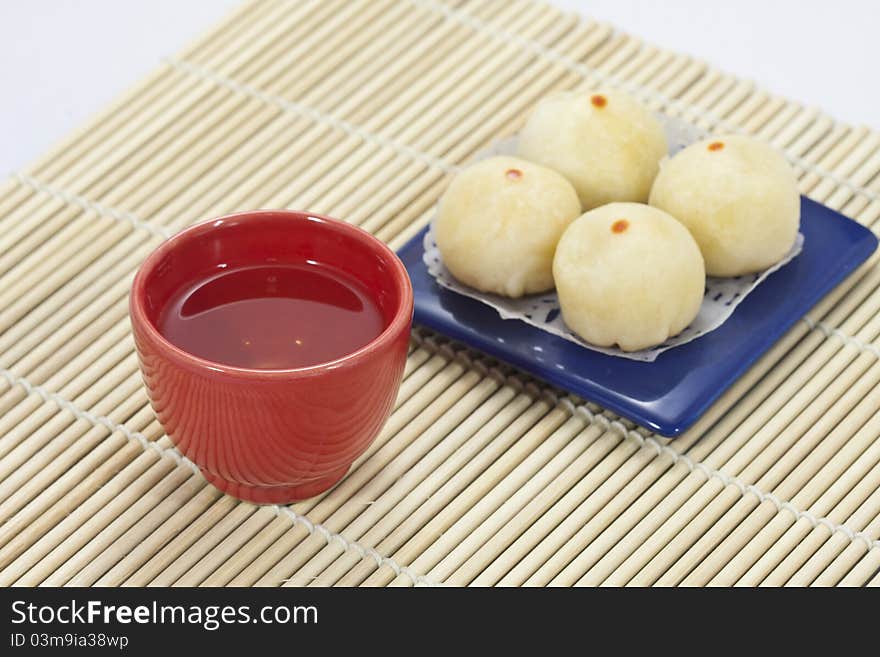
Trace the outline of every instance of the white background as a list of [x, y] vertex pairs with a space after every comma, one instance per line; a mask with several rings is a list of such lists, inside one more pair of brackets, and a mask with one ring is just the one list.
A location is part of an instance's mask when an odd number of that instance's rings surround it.
[[[237, 5], [237, 0], [0, 0], [0, 78], [4, 88], [0, 110], [0, 175], [23, 166], [155, 66], [162, 56], [176, 51]], [[739, 0], [730, 3], [719, 0], [554, 0], [558, 6], [598, 18], [667, 49], [693, 54], [731, 73], [754, 80], [771, 91], [822, 108], [840, 120], [880, 127], [880, 0]]]

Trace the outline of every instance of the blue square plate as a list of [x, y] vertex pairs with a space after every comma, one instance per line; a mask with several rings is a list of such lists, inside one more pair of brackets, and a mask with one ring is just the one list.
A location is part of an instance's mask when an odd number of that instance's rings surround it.
[[836, 212], [802, 196], [801, 231], [806, 237], [802, 253], [752, 291], [723, 325], [711, 333], [661, 354], [654, 362], [648, 363], [602, 355], [517, 320], [504, 320], [490, 306], [440, 287], [427, 272], [422, 259], [425, 228], [398, 252], [411, 277], [415, 296], [415, 321], [465, 343], [666, 436], [673, 437], [687, 430], [730, 385], [807, 311], [872, 254], [879, 242], [870, 230]]

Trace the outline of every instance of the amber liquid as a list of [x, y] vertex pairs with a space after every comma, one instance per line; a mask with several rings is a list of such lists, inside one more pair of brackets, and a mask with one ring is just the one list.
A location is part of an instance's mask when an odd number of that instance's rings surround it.
[[365, 346], [382, 332], [384, 325], [380, 310], [358, 282], [330, 267], [305, 265], [260, 266], [223, 270], [180, 291], [167, 305], [159, 317], [159, 331], [172, 343], [188, 353], [218, 363], [253, 369], [285, 369], [310, 366], [334, 360]]

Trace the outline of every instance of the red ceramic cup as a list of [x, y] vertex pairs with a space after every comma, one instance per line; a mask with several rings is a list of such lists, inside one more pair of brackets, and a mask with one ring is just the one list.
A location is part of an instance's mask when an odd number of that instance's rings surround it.
[[[259, 503], [285, 503], [317, 495], [336, 484], [377, 435], [391, 411], [404, 370], [413, 310], [412, 288], [404, 265], [386, 245], [361, 229], [333, 219], [300, 212], [271, 210], [240, 213], [196, 224], [164, 242], [144, 261], [135, 278], [130, 298], [130, 316], [141, 369], [151, 403], [165, 431], [187, 457], [198, 465], [211, 483], [236, 497]], [[379, 336], [360, 349], [327, 363], [293, 369], [248, 369], [205, 360], [180, 349], [165, 338], [157, 328], [159, 314], [177, 291], [227, 262], [238, 266], [270, 263], [301, 264], [307, 260], [334, 267], [361, 282], [379, 309], [385, 327]]]

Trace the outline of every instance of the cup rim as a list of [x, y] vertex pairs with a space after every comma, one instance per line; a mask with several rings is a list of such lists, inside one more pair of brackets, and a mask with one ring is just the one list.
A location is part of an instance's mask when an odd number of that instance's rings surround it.
[[[383, 242], [362, 228], [328, 216], [310, 212], [284, 209], [259, 209], [228, 214], [198, 222], [178, 232], [157, 246], [140, 265], [132, 283], [129, 306], [132, 320], [168, 353], [197, 370], [232, 374], [242, 378], [263, 379], [289, 378], [293, 376], [310, 376], [356, 364], [373, 352], [393, 342], [402, 330], [406, 329], [412, 320], [413, 306], [413, 293], [411, 281], [405, 267], [395, 252]], [[269, 369], [247, 368], [201, 358], [178, 347], [164, 336], [148, 317], [144, 305], [146, 294], [146, 280], [163, 258], [183, 242], [191, 240], [228, 222], [246, 220], [256, 217], [272, 217], [315, 222], [331, 230], [346, 234], [368, 249], [387, 257], [392, 267], [392, 280], [399, 290], [399, 300], [391, 321], [380, 334], [358, 349], [335, 359], [297, 368]]]

